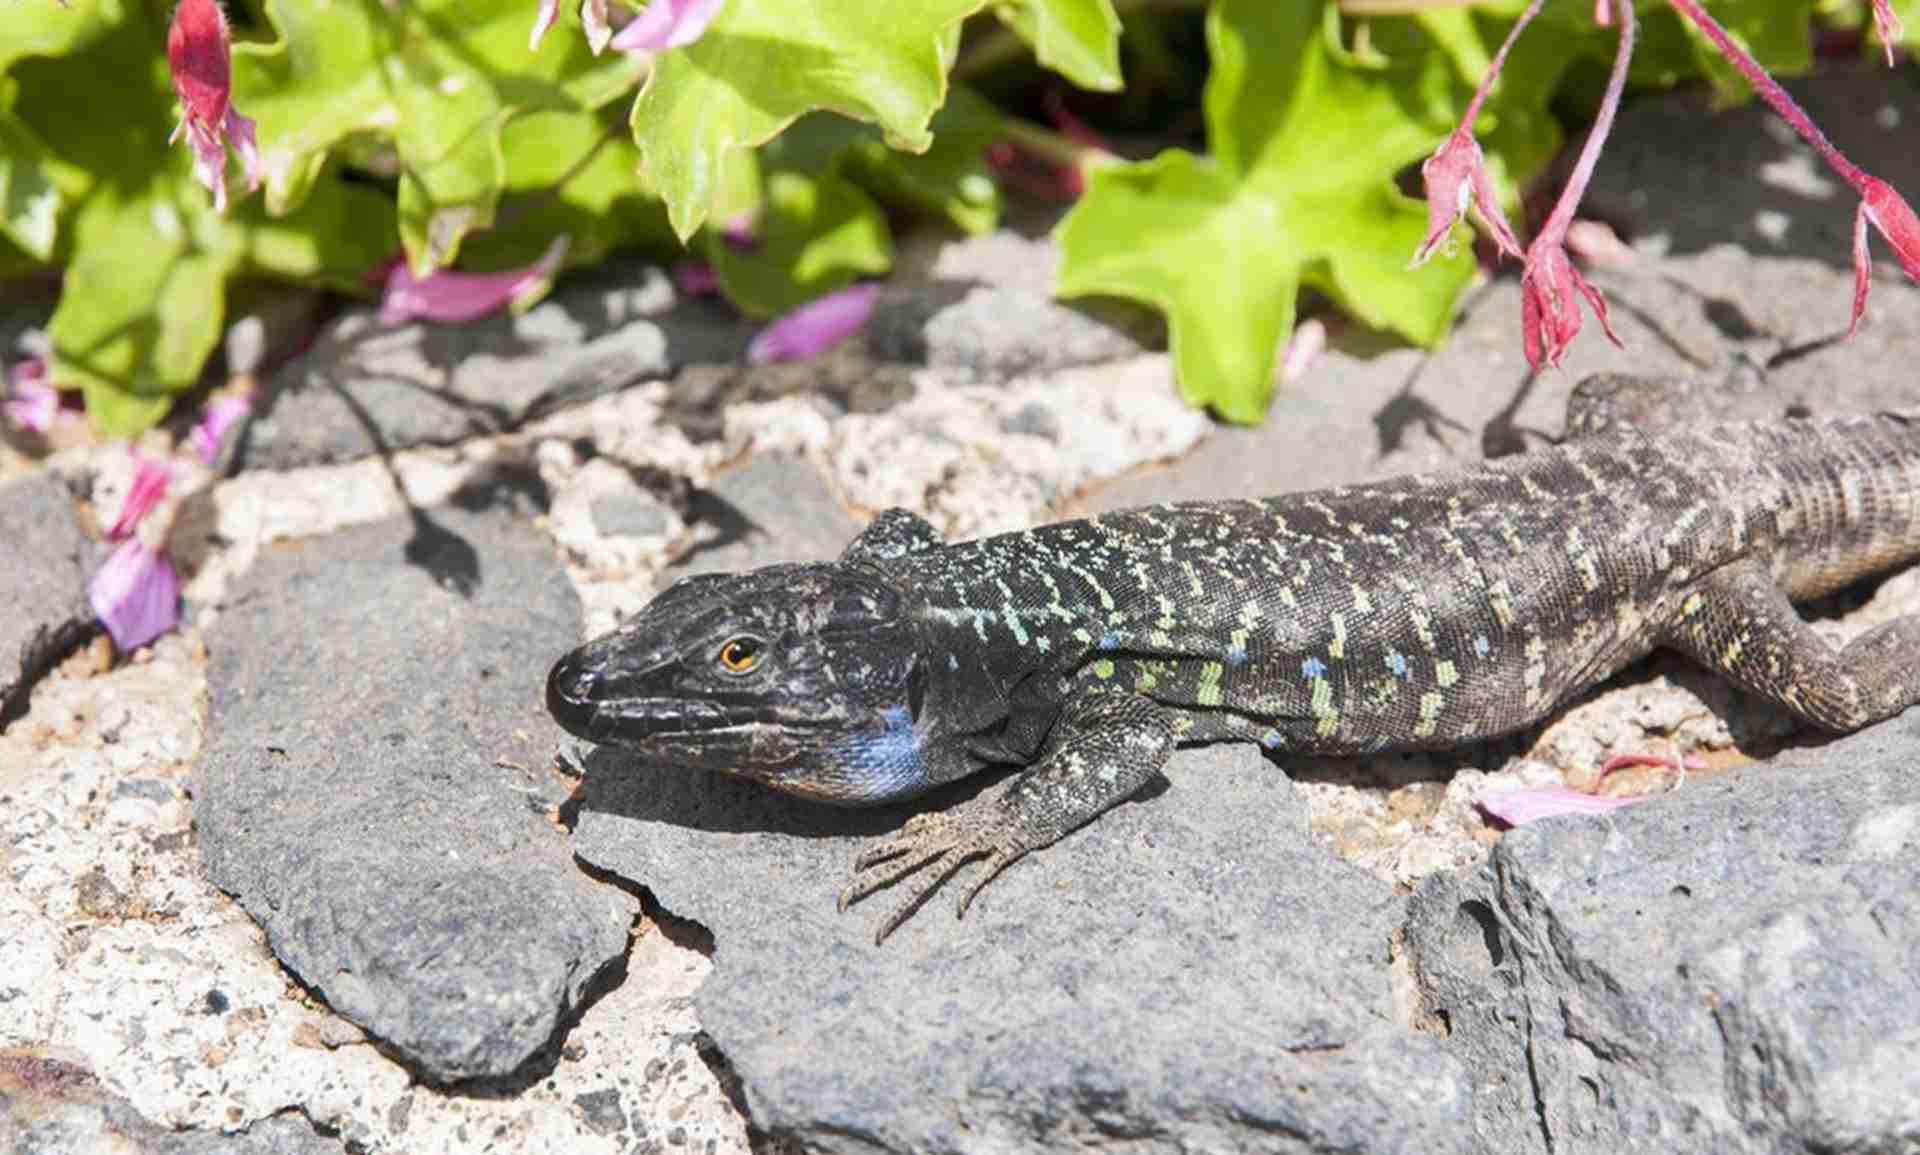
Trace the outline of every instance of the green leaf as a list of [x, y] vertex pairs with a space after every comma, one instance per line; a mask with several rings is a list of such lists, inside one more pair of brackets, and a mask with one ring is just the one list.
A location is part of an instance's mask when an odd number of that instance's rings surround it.
[[833, 172], [814, 178], [795, 171], [774, 171], [767, 178], [765, 202], [755, 225], [755, 244], [742, 249], [712, 230], [707, 235], [707, 254], [723, 291], [742, 311], [759, 318], [777, 315], [866, 275], [885, 273], [892, 263], [892, 248], [885, 221], [877, 205], [859, 188]]
[[467, 234], [491, 224], [508, 175], [501, 135], [515, 117], [538, 111], [591, 111], [637, 83], [640, 65], [623, 53], [592, 57], [580, 36], [551, 31], [537, 52], [526, 49], [533, 7], [518, 0], [420, 0], [394, 5], [375, 0], [267, 0], [266, 11], [280, 37], [274, 44], [239, 44], [234, 51], [234, 104], [256, 119], [270, 212], [285, 212], [305, 198], [330, 152], [355, 134], [370, 133], [392, 141], [400, 165], [399, 230], [409, 261], [421, 276], [454, 260]]
[[1473, 273], [1471, 256], [1459, 253], [1410, 272], [1404, 267], [1425, 229], [1424, 206], [1396, 192], [1394, 176], [1444, 138], [1457, 89], [1443, 54], [1433, 51], [1387, 54], [1384, 63], [1363, 68], [1343, 55], [1327, 4], [1216, 0], [1206, 24], [1213, 68], [1204, 97], [1211, 158], [1170, 150], [1151, 161], [1096, 170], [1084, 198], [1061, 223], [1061, 294], [1110, 293], [1150, 303], [1166, 313], [1182, 393], [1234, 421], [1258, 421], [1270, 397], [1276, 349], [1292, 330], [1297, 292], [1304, 283], [1324, 290], [1353, 315], [1419, 342], [1432, 343], [1446, 331], [1456, 297]]
[[1119, 57], [1120, 20], [1110, 0], [1013, 0], [996, 9], [1000, 19], [1016, 31], [1034, 50], [1039, 63], [1065, 77], [1081, 88], [1100, 91], [1116, 91], [1124, 86]]
[[56, 57], [75, 51], [108, 32], [126, 18], [120, 0], [87, 0], [66, 5], [9, 2], [0, 6], [0, 75], [5, 75], [16, 61], [30, 57]]
[[52, 260], [62, 197], [49, 167], [49, 157], [43, 144], [29, 128], [0, 103], [0, 233], [22, 250], [44, 263]]
[[878, 124], [893, 145], [921, 152], [932, 143], [927, 123], [946, 95], [946, 77], [960, 21], [985, 0], [892, 0], [881, 17], [867, 0], [730, 0], [697, 42], [660, 55], [631, 114], [631, 126], [649, 179], [665, 200], [673, 227], [682, 240], [691, 237], [713, 211], [735, 153], [767, 143], [808, 110], [824, 109]]
[[863, 127], [860, 136], [850, 144], [841, 163], [847, 176], [884, 202], [907, 207], [922, 215], [940, 218], [966, 233], [978, 235], [992, 230], [998, 224], [1001, 208], [1000, 192], [984, 160], [985, 149], [1001, 136], [1003, 119], [997, 108], [969, 88], [956, 84], [932, 121], [933, 143], [925, 152], [916, 154], [888, 148], [873, 130]]

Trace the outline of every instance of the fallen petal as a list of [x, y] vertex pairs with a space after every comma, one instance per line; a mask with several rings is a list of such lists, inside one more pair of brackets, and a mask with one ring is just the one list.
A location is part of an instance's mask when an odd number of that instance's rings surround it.
[[773, 321], [754, 338], [747, 351], [747, 360], [753, 364], [807, 359], [832, 348], [865, 326], [872, 314], [880, 290], [877, 282], [864, 282], [833, 292], [802, 305]]
[[189, 434], [189, 442], [202, 461], [210, 466], [216, 464], [228, 430], [250, 412], [253, 398], [250, 392], [222, 392], [211, 397], [203, 408], [201, 416]]
[[1522, 825], [1542, 819], [1567, 814], [1602, 814], [1644, 801], [1646, 797], [1619, 797], [1588, 794], [1563, 787], [1541, 787], [1483, 794], [1475, 799], [1475, 805], [1485, 814], [1509, 827]]
[[97, 617], [107, 629], [119, 651], [127, 654], [177, 626], [179, 589], [176, 573], [166, 555], [135, 538], [121, 544], [96, 574], [89, 585], [89, 601]]
[[651, 0], [611, 41], [611, 47], [622, 52], [642, 51], [656, 52], [689, 44], [700, 38], [720, 8], [723, 0]]
[[43, 358], [29, 356], [16, 361], [7, 374], [9, 394], [3, 408], [7, 421], [18, 429], [43, 435], [50, 429], [59, 407], [59, 393], [45, 381], [46, 365]]
[[108, 540], [119, 541], [129, 536], [145, 516], [167, 494], [171, 481], [171, 471], [167, 463], [136, 455], [136, 470], [121, 509], [107, 534]]
[[1671, 769], [1696, 771], [1705, 769], [1705, 763], [1695, 756], [1687, 755], [1677, 759], [1671, 756], [1637, 752], [1622, 752], [1611, 755], [1601, 766], [1600, 773], [1602, 777], [1621, 769], [1636, 767], [1657, 767]]
[[417, 318], [446, 323], [459, 323], [473, 320], [508, 304], [519, 303], [545, 290], [562, 261], [570, 238], [564, 235], [557, 237], [537, 263], [524, 268], [477, 275], [442, 269], [423, 279], [415, 277], [406, 261], [397, 262], [388, 272], [379, 315], [383, 324], [396, 325]]
[[1282, 383], [1291, 383], [1299, 379], [1324, 352], [1327, 342], [1327, 330], [1325, 324], [1315, 317], [1302, 322], [1296, 327], [1285, 348], [1281, 360], [1280, 379]]

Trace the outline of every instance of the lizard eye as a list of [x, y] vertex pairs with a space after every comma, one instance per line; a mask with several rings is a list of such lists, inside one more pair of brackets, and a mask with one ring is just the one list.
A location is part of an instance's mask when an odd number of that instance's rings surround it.
[[729, 674], [741, 675], [750, 672], [760, 663], [762, 653], [759, 641], [751, 637], [742, 636], [730, 639], [721, 646], [717, 656], [720, 664]]

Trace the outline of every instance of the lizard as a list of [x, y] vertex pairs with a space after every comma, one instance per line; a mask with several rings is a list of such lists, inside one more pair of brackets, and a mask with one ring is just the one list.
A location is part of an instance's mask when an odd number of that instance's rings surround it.
[[880, 513], [836, 561], [689, 577], [667, 588], [629, 622], [565, 655], [548, 675], [547, 708], [572, 735], [657, 760], [747, 778], [792, 795], [844, 806], [893, 802], [998, 766], [1019, 770], [967, 805], [919, 813], [857, 857], [839, 909], [904, 880], [905, 900], [875, 928], [878, 944], [969, 862], [978, 864], [957, 901], [960, 916], [995, 875], [1137, 793], [1181, 743], [1253, 740], [1277, 757], [1442, 748], [1521, 730], [1660, 646], [1676, 650], [1821, 729], [1850, 732], [1920, 702], [1920, 614], [1892, 619], [1835, 650], [1792, 606], [1920, 556], [1920, 413], [1664, 429], [1644, 401], [1660, 383], [1591, 378], [1577, 387], [1561, 443], [1459, 469], [1259, 499], [1189, 502], [1123, 511], [951, 544], [926, 520], [901, 508]]

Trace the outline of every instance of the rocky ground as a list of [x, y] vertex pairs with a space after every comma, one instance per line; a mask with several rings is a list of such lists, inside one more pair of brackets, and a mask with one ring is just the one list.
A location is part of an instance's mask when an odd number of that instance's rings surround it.
[[[570, 277], [533, 312], [460, 327], [380, 327], [353, 309], [266, 382], [268, 399], [216, 480], [179, 503], [172, 548], [188, 584], [184, 628], [121, 662], [90, 629], [82, 591], [125, 479], [124, 449], [0, 450], [0, 683], [0, 1150], [187, 1153], [1118, 1150], [1123, 1151], [1891, 1151], [1920, 1149], [1920, 717], [1829, 742], [1680, 661], [1658, 657], [1589, 695], [1536, 733], [1442, 756], [1270, 762], [1249, 747], [1182, 751], [1161, 784], [998, 881], [963, 923], [936, 903], [875, 950], [865, 909], [837, 916], [832, 902], [856, 849], [902, 815], [834, 811], [593, 752], [579, 777], [540, 701], [548, 664], [683, 574], [834, 555], [874, 511], [905, 504], [959, 537], [1142, 502], [1314, 488], [1510, 452], [1556, 437], [1570, 387], [1593, 370], [1695, 375], [1702, 409], [1731, 417], [1920, 405], [1920, 291], [1885, 267], [1860, 337], [1845, 343], [1852, 199], [1753, 108], [1715, 114], [1686, 97], [1641, 104], [1624, 117], [1589, 204], [1633, 245], [1598, 271], [1626, 349], [1583, 335], [1564, 373], [1526, 374], [1511, 275], [1474, 292], [1447, 347], [1432, 356], [1347, 330], [1253, 429], [1221, 429], [1179, 404], [1151, 323], [1121, 309], [1085, 313], [1049, 300], [1050, 247], [1034, 229], [911, 245], [865, 338], [814, 365], [741, 370], [745, 328], [638, 265]], [[1878, 71], [1805, 88], [1820, 119], [1882, 177], [1920, 191], [1919, 96]], [[1604, 789], [1661, 796], [1621, 811], [1498, 832], [1472, 805], [1479, 793], [1528, 783], [1590, 787], [1611, 752], [1697, 753], [1709, 769], [1613, 774]], [[1919, 570], [1813, 608], [1836, 639], [1920, 604]]]

